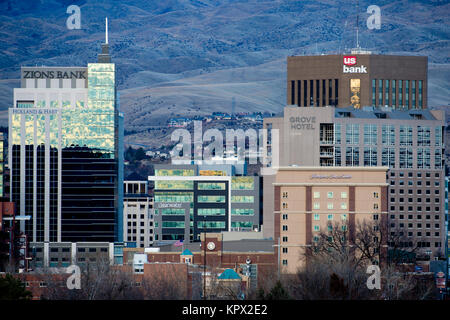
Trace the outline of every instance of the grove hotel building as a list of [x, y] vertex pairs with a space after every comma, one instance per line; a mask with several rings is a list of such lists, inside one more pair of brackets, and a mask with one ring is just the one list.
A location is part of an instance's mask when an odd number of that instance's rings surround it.
[[385, 219], [388, 212], [388, 184], [386, 180], [386, 174], [388, 167], [359, 168], [355, 167], [280, 167], [276, 175], [274, 183], [275, 199], [275, 239], [279, 239], [279, 264], [283, 273], [295, 273], [306, 261], [303, 256], [306, 246], [310, 246], [314, 241], [318, 241], [318, 236], [321, 232], [325, 232], [337, 222], [342, 227], [349, 228], [349, 232], [353, 232], [357, 223], [364, 220], [371, 221]]
[[[394, 229], [402, 229], [409, 239], [408, 243], [417, 242], [426, 258], [435, 255], [443, 255], [445, 246], [444, 181], [444, 142], [443, 129], [445, 125], [444, 112], [435, 110], [394, 110], [390, 108], [379, 108], [365, 107], [361, 109], [326, 107], [308, 107], [286, 106], [282, 114], [276, 117], [264, 119], [264, 128], [268, 129], [267, 151], [272, 152], [277, 143], [279, 150], [279, 166], [362, 167], [366, 169], [379, 166], [385, 166], [390, 168], [388, 176], [389, 190], [389, 226]], [[264, 204], [263, 225], [264, 237], [273, 236], [273, 176], [264, 176]], [[273, 141], [275, 128], [279, 134], [279, 141]]]

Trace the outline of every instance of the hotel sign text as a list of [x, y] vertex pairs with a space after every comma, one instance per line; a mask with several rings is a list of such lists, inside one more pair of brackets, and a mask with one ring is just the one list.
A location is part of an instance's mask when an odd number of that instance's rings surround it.
[[352, 177], [353, 176], [347, 175], [323, 175], [313, 174], [311, 177], [311, 179], [351, 179]]
[[316, 118], [315, 116], [312, 116], [308, 117], [290, 117], [289, 120], [291, 125], [291, 129], [296, 130], [313, 130], [315, 129], [314, 125], [316, 122]]

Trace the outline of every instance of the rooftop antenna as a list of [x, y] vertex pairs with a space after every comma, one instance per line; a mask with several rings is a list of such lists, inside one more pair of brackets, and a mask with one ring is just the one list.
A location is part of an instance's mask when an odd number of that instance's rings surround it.
[[105, 21], [105, 43], [101, 45], [102, 52], [98, 56], [98, 62], [101, 63], [111, 63], [111, 58], [109, 54], [108, 34], [108, 19], [106, 16]]
[[105, 20], [106, 18], [106, 27], [105, 32], [106, 30], [105, 35], [105, 43], [108, 44], [108, 19], [106, 16]]
[[359, 0], [357, 0], [357, 8], [356, 25], [356, 49], [358, 50], [360, 49], [359, 42]]
[[351, 50], [351, 53], [354, 54], [371, 54], [371, 51], [366, 50], [362, 50], [360, 46], [359, 39], [359, 0], [357, 0], [357, 6], [356, 25], [356, 48]]

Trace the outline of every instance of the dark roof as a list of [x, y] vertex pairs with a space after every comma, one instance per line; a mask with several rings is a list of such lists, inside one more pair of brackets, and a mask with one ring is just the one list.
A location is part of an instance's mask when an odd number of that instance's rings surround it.
[[384, 119], [407, 120], [437, 120], [428, 109], [418, 109], [404, 110], [400, 109], [396, 110], [391, 108], [384, 108], [364, 107], [361, 109], [356, 109], [352, 107], [345, 108], [335, 108], [335, 117], [338, 118], [348, 117], [352, 118], [371, 119], [381, 118]]
[[[265, 252], [274, 253], [274, 241], [265, 239], [250, 239], [246, 240], [222, 241], [223, 248], [223, 252]], [[178, 252], [181, 254], [183, 250], [188, 250], [192, 253], [198, 252], [197, 253], [201, 251], [200, 242], [195, 242], [193, 243], [184, 243], [182, 247], [177, 247], [172, 244], [167, 243], [155, 245], [155, 247], [159, 247], [161, 252]]]
[[123, 180], [128, 181], [145, 181], [149, 180], [147, 178], [142, 176], [135, 172], [134, 172], [130, 174]]

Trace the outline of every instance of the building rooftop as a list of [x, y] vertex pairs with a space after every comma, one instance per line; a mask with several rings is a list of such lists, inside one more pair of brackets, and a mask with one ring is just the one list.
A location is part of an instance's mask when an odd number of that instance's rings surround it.
[[352, 107], [345, 108], [335, 108], [335, 118], [343, 118], [347, 117], [350, 118], [373, 119], [383, 119], [406, 120], [439, 120], [427, 109], [414, 109], [406, 110], [387, 108], [364, 107], [361, 109], [356, 109]]
[[[360, 109], [356, 109], [351, 106], [344, 108], [336, 108], [331, 106], [321, 107], [322, 108], [334, 108], [335, 118], [343, 118], [366, 119], [374, 119], [411, 120], [424, 120], [439, 121], [439, 120], [432, 111], [439, 111], [441, 110], [421, 109], [395, 109], [387, 107], [383, 107], [379, 108], [377, 107], [365, 106]], [[271, 118], [284, 118], [284, 110], [283, 110]], [[305, 108], [295, 105], [287, 105], [287, 107], [296, 108]], [[313, 109], [317, 107], [309, 107]]]
[[[244, 239], [246, 240], [223, 241], [222, 244], [222, 252], [262, 252], [273, 253], [274, 251], [273, 244], [274, 246], [274, 241], [270, 239]], [[200, 242], [196, 242], [192, 243], [184, 243], [182, 247], [178, 247], [173, 245], [173, 243], [161, 243], [154, 246], [159, 247], [161, 252], [178, 252], [182, 255], [184, 255], [184, 251], [189, 250], [191, 254], [201, 252]]]

